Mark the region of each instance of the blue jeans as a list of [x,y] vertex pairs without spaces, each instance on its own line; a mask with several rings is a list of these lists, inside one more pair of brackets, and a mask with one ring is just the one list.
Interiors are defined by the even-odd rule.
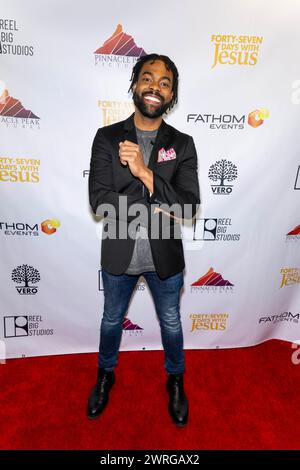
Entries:
[[[142,274],[146,280],[152,294],[159,321],[163,346],[165,355],[164,365],[168,374],[179,374],[184,372],[185,365],[184,362],[183,337],[179,306],[180,292],[183,285],[183,273],[181,272],[162,280],[158,277],[157,272],[146,272]],[[103,368],[108,371],[112,371],[116,365],[122,334],[122,326],[125,315],[127,311],[131,296],[140,276],[123,274],[121,275],[114,275],[102,270],[102,275],[104,290],[104,309],[100,332],[99,361],[99,367]]]

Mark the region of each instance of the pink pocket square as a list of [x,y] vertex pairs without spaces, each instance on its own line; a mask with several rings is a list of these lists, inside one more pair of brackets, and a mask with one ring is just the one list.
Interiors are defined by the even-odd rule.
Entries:
[[176,159],[176,153],[173,147],[166,151],[164,148],[159,149],[158,155],[157,162],[160,163],[162,162]]

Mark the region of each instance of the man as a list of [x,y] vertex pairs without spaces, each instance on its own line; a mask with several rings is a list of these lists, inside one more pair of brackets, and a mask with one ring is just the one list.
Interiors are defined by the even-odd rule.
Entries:
[[[178,219],[194,217],[200,202],[197,169],[197,157],[193,139],[165,123],[162,116],[177,103],[178,73],[176,66],[166,55],[150,54],[139,59],[133,68],[130,87],[136,111],[125,121],[99,129],[93,142],[89,182],[90,203],[94,212],[105,216],[101,254],[102,275],[104,290],[104,309],[100,335],[98,378],[89,398],[87,415],[92,419],[100,415],[108,403],[110,390],[115,380],[114,370],[121,340],[123,320],[133,291],[141,274],[146,280],[152,294],[159,321],[165,356],[165,367],[168,375],[167,388],[169,395],[169,412],[176,425],[183,426],[188,422],[188,402],[184,389],[183,375],[185,370],[182,330],[179,307],[180,292],[183,284],[184,257]],[[131,214],[137,206],[144,217],[138,218],[138,224],[134,224],[136,218]],[[164,236],[166,225],[169,229],[168,236]],[[123,201],[129,209],[124,211]],[[111,207],[113,215],[109,214]]]

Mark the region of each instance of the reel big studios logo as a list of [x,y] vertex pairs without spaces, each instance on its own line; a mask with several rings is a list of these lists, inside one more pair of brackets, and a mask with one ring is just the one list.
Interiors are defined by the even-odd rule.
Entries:
[[50,336],[54,334],[54,329],[44,327],[43,323],[43,319],[41,315],[13,315],[9,316],[4,316],[4,338],[11,338],[39,336]]

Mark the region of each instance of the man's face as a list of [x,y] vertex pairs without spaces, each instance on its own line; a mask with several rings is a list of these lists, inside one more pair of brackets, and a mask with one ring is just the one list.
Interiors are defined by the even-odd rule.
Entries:
[[149,118],[156,118],[164,114],[168,107],[173,95],[172,89],[173,85],[173,75],[172,71],[168,70],[163,62],[159,60],[152,62],[146,62],[141,69],[138,80],[133,86],[133,100],[135,105],[142,115]]

